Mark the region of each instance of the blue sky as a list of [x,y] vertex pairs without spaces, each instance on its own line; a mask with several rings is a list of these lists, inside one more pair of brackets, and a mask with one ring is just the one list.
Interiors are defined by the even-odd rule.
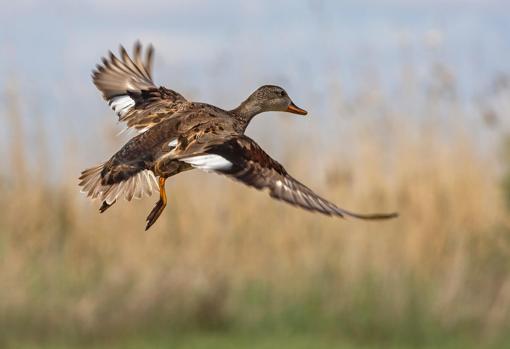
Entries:
[[156,48],[155,77],[156,82],[177,90],[189,97],[218,104],[227,108],[233,107],[258,86],[265,83],[282,84],[298,103],[318,114],[328,112],[321,98],[334,81],[341,81],[345,94],[356,90],[368,72],[377,71],[377,78],[390,94],[398,81],[402,63],[413,64],[419,78],[426,78],[429,63],[437,60],[448,64],[457,78],[463,94],[469,97],[485,87],[496,73],[510,71],[510,1],[504,0],[330,1],[326,0],[304,1],[239,1],[155,0],[141,1],[121,0],[51,1],[21,0],[15,1],[1,0],[0,25],[0,89],[5,90],[6,84],[16,81],[28,109],[35,109],[46,118],[56,115],[69,115],[69,127],[82,128],[83,120],[99,122],[108,111],[91,82],[89,73],[102,56],[122,43],[128,47],[137,39],[154,44]]
[[406,46],[412,52],[417,63],[430,58],[430,45],[438,44],[435,54],[455,65],[464,79],[476,78],[476,74],[487,74],[510,68],[510,21],[508,15],[510,8],[508,1],[484,0],[406,1],[273,1],[241,2],[237,1],[155,0],[148,1],[110,0],[68,1],[59,0],[45,1],[22,0],[17,2],[4,1],[0,15],[0,41],[4,53],[0,58],[0,66],[3,78],[13,72],[25,83],[30,83],[36,91],[49,85],[80,87],[87,82],[91,68],[108,49],[115,50],[120,42],[129,47],[135,39],[154,43],[158,51],[156,77],[168,78],[178,74],[179,80],[174,83],[182,89],[205,94],[200,88],[207,77],[216,71],[228,73],[227,77],[215,77],[215,81],[228,86],[242,78],[244,83],[259,83],[266,79],[291,79],[298,72],[308,80],[321,81],[321,75],[333,66],[349,78],[348,74],[355,74],[360,64],[372,64],[391,72],[398,65],[402,47]]

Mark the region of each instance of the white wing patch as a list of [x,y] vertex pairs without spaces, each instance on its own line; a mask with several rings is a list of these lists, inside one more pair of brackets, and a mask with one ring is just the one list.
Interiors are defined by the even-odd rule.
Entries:
[[178,144],[177,138],[173,140],[168,143],[168,146],[172,148],[175,148],[177,146],[177,142]]
[[232,167],[232,163],[226,159],[218,155],[214,154],[209,154],[205,155],[201,155],[179,159],[191,165],[195,168],[208,172],[222,170],[228,170]]
[[135,105],[135,101],[130,97],[126,95],[121,95],[123,96],[117,96],[112,98],[109,102],[109,104],[114,111],[121,117],[122,117],[128,113],[131,108]]

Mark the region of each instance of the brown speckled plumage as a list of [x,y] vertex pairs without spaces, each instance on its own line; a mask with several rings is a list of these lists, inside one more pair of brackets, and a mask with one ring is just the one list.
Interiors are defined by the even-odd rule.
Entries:
[[132,60],[124,48],[120,47],[120,59],[111,53],[93,73],[93,82],[102,93],[104,98],[127,127],[142,132],[130,140],[105,163],[82,172],[79,180],[83,190],[89,197],[102,199],[101,213],[105,211],[122,196],[129,200],[151,194],[155,188],[159,188],[160,199],[147,219],[147,229],[156,221],[166,205],[166,195],[164,188],[166,178],[194,168],[225,175],[258,189],[268,189],[271,197],[293,204],[308,210],[341,217],[348,216],[364,219],[381,219],[397,217],[395,213],[363,215],[347,211],[320,197],[288,174],[282,165],[271,158],[251,139],[244,135],[247,126],[254,116],[264,111],[285,111],[303,115],[307,112],[295,106],[285,91],[278,86],[266,85],[259,88],[237,108],[229,111],[207,104],[188,101],[176,91],[154,85],[151,72],[153,49],[149,46],[144,61],[141,44],[136,43]]

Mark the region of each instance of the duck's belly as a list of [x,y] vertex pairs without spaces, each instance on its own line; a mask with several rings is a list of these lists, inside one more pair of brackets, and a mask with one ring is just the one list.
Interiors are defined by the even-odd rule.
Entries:
[[160,160],[156,160],[154,166],[153,172],[158,176],[166,178],[177,174],[181,172],[193,169],[192,166],[184,162],[167,158],[161,158]]

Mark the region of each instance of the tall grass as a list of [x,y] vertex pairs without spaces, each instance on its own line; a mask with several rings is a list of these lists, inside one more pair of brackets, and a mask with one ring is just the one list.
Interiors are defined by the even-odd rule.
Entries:
[[[114,337],[134,331],[176,331],[186,329],[204,329],[234,331],[318,331],[365,341],[405,341],[416,344],[456,335],[483,341],[502,339],[510,328],[510,224],[505,208],[497,158],[479,150],[479,143],[471,138],[462,101],[424,94],[413,96],[425,118],[378,94],[361,93],[341,107],[330,122],[340,129],[350,123],[348,137],[315,143],[312,135],[306,145],[285,134],[283,162],[289,171],[331,200],[357,211],[400,210],[398,220],[374,223],[335,219],[311,214],[271,200],[265,195],[222,178],[200,173],[188,173],[172,178],[167,189],[171,203],[153,229],[144,233],[143,222],[156,198],[117,205],[102,215],[79,192],[76,179],[79,170],[92,164],[79,161],[88,149],[70,151],[58,169],[49,168],[53,154],[46,146],[34,157],[25,150],[31,129],[25,129],[15,92],[10,92],[3,117],[9,133],[6,142],[9,166],[3,167],[0,180],[0,339],[20,335],[36,338],[70,336],[89,338]],[[47,180],[46,173],[60,173],[60,181]],[[46,144],[51,135],[38,137],[37,144]],[[330,100],[338,98],[333,90]]]

